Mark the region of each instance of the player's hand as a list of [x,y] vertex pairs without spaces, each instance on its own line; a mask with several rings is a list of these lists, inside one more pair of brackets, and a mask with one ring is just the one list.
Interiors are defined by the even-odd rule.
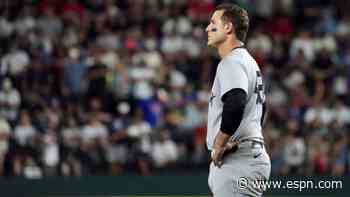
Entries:
[[223,162],[223,156],[226,150],[226,147],[222,147],[222,148],[213,149],[213,151],[211,153],[211,158],[214,164],[214,166],[216,166],[220,168],[222,166]]
[[220,167],[223,163],[223,158],[224,154],[228,147],[227,148],[227,143],[229,139],[231,136],[221,131],[219,131],[215,139],[214,143],[214,147],[212,152],[211,155],[212,160],[215,166]]

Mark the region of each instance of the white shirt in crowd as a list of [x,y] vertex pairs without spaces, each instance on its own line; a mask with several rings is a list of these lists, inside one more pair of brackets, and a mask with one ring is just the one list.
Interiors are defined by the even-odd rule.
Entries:
[[46,166],[48,166],[52,167],[57,166],[60,160],[59,153],[59,148],[57,140],[57,137],[55,133],[48,133],[43,136],[44,141],[44,146],[42,156],[43,161]]
[[36,131],[34,127],[32,126],[22,126],[20,125],[15,128],[14,133],[15,138],[18,143],[23,146],[28,144],[29,141],[36,135]]
[[291,58],[296,57],[299,51],[301,50],[305,56],[306,60],[310,62],[311,62],[314,60],[315,56],[315,49],[313,40],[311,38],[297,37],[292,41],[291,45],[290,54]]
[[4,56],[3,57],[1,60],[1,68],[0,72],[5,75],[5,74],[9,73],[12,75],[16,75],[21,72],[24,71],[29,64],[30,62],[30,58],[28,54],[25,51],[21,50],[16,50],[14,51],[9,53]]
[[172,141],[168,139],[163,142],[161,142],[159,141],[154,143],[152,149],[152,158],[155,164],[155,166],[160,167],[168,163],[176,160],[178,156],[178,152],[176,144]]
[[304,121],[309,124],[316,120],[320,121],[321,124],[327,125],[331,123],[334,120],[335,116],[334,112],[329,108],[325,106],[318,106],[320,107],[315,106],[317,107],[312,107],[307,110],[304,117]]
[[284,160],[287,165],[292,166],[296,166],[300,165],[304,162],[305,156],[305,152],[306,150],[304,140],[301,138],[296,138],[292,140],[288,140],[284,147],[284,151],[283,156],[284,154]]
[[1,115],[9,120],[15,120],[17,116],[18,110],[21,100],[21,98],[19,93],[16,89],[12,89],[8,92],[4,91],[0,91],[0,107],[1,105],[0,111]]
[[149,134],[151,133],[151,127],[148,122],[143,121],[138,123],[130,125],[131,126],[127,129],[127,133],[129,137],[139,139],[139,144],[138,144],[142,152],[147,153],[148,153],[151,151],[152,145],[151,147],[151,142]]
[[108,132],[105,126],[100,123],[98,123],[98,124],[94,126],[88,125],[84,126],[81,132],[83,133],[81,135],[83,142],[88,143],[89,143],[98,138],[107,138],[108,136]]

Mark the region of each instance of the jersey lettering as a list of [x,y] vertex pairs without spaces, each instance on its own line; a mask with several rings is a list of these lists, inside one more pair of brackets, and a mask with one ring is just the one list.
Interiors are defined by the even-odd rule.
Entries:
[[254,91],[257,95],[256,104],[263,104],[264,102],[264,88],[263,83],[262,76],[260,72],[261,71],[256,71],[257,76],[256,81],[255,89]]

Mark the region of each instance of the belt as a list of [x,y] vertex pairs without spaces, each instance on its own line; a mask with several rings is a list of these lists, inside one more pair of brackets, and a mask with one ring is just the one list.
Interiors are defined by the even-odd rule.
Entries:
[[264,142],[252,139],[244,139],[240,141],[240,145],[241,143],[250,142],[251,143],[251,147],[253,147],[258,144],[259,146],[260,144],[261,148],[264,148],[265,145]]
[[259,140],[249,139],[244,139],[240,141],[239,142],[236,146],[235,146],[228,150],[226,150],[223,156],[223,157],[229,154],[235,153],[239,148],[241,146],[239,145],[247,142],[251,143],[251,148],[252,148],[256,145],[258,145],[262,148],[264,148],[264,142],[258,141]]

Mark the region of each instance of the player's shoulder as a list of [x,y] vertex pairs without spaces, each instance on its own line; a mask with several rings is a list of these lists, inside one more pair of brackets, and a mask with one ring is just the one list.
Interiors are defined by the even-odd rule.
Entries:
[[246,69],[250,66],[251,62],[250,56],[246,49],[242,48],[243,49],[237,49],[231,52],[229,55],[222,59],[222,60],[220,63],[222,68],[237,67],[241,67],[245,69]]
[[242,59],[243,55],[242,53],[236,53],[236,49],[235,51],[233,51],[221,60],[220,64],[227,66],[225,65],[233,65],[240,64],[242,63]]
[[235,62],[240,65],[247,68],[254,68],[258,66],[257,62],[256,61],[246,48],[241,48],[240,50],[236,50],[231,54],[230,59],[234,59]]

